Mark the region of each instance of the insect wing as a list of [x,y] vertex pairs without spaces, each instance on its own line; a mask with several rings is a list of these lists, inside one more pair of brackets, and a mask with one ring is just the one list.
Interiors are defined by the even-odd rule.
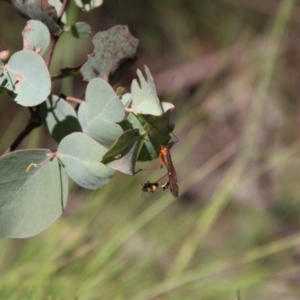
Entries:
[[179,187],[178,185],[176,172],[174,167],[172,163],[170,164],[169,162],[168,167],[169,176],[170,186],[170,190],[173,196],[177,198],[179,193]]

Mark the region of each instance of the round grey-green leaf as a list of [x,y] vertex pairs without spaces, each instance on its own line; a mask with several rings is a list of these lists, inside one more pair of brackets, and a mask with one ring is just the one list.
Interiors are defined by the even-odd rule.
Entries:
[[67,176],[56,158],[49,161],[37,168],[33,168],[26,174],[26,168],[32,163],[40,163],[47,159],[47,155],[52,153],[48,150],[37,149],[35,150],[24,150],[11,153],[0,158],[0,238],[24,238],[36,235],[51,225],[62,213],[66,204],[68,193],[68,180]]
[[117,123],[122,121],[125,115],[124,107],[111,86],[105,81],[99,78],[96,78],[89,82],[86,91],[86,101],[81,104],[78,111],[78,118],[83,131],[84,132],[104,146],[109,147],[114,143],[118,136],[122,134],[123,130]]
[[98,189],[107,184],[114,175],[115,171],[109,168],[100,162],[107,149],[98,143],[90,137],[83,133],[76,132],[65,137],[60,143],[58,149],[58,157],[62,163],[63,166],[68,175],[79,185],[88,189]]
[[50,34],[48,28],[41,22],[37,20],[31,20],[29,21],[28,21],[22,32],[23,40],[23,49],[26,50],[32,50],[36,52],[41,55],[43,55],[46,51],[47,50],[50,43]]
[[10,83],[8,89],[12,89],[13,91],[11,95],[17,103],[23,106],[35,106],[45,101],[50,93],[51,85],[51,81],[49,72],[47,67],[44,61],[41,56],[34,52],[29,50],[25,50],[14,53],[6,66],[7,72],[7,77]]
[[27,1],[21,0],[15,0],[13,1],[9,1],[12,5],[15,10],[22,15],[27,19],[33,19],[42,21],[45,25],[49,28],[50,32],[55,33],[58,31],[59,27],[56,22],[57,17],[57,13],[55,9],[55,8],[50,5],[49,4],[47,0],[25,0]]

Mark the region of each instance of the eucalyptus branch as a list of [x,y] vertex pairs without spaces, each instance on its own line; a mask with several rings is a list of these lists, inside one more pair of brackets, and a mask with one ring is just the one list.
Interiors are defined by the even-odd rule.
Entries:
[[68,4],[68,0],[63,0],[62,6],[59,13],[57,21],[57,24],[60,24],[61,19],[65,11]]
[[[61,34],[56,34],[58,35],[52,34],[51,33],[51,38],[48,57],[47,56],[46,63],[49,69],[50,66],[54,51],[56,44]],[[59,25],[62,17],[65,12],[68,2],[68,0],[63,0],[62,6],[59,13],[57,20],[57,24]]]
[[32,130],[40,126],[41,126],[42,123],[38,113],[38,107],[33,107],[35,108],[29,108],[29,109],[31,116],[28,123],[25,128],[17,137],[10,147],[6,152],[11,152],[15,150],[23,140],[26,136],[30,134]]

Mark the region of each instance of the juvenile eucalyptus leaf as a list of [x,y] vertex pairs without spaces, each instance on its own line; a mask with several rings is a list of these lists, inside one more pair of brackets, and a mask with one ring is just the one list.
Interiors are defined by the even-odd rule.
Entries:
[[147,81],[144,77],[141,71],[137,69],[137,74],[139,78],[140,85],[137,80],[133,80],[131,87],[132,99],[132,110],[138,114],[146,114],[158,116],[163,114],[168,110],[172,110],[174,107],[174,105],[170,103],[161,103],[157,95],[155,84],[152,75],[146,65],[145,70]]
[[48,29],[42,22],[35,20],[31,20],[26,23],[26,25],[22,31],[23,41],[23,49],[26,50],[32,50],[36,52],[41,55],[43,55],[46,51],[47,50],[50,43],[50,34]]
[[55,140],[58,144],[64,137],[74,132],[82,131],[74,109],[68,102],[61,98],[55,95],[50,95],[46,101],[42,103],[40,107],[39,114],[43,122],[51,135]]
[[101,163],[102,158],[107,149],[85,134],[77,132],[78,133],[73,133],[65,137],[60,143],[58,149],[58,156],[67,174],[79,185],[88,189],[98,189],[107,184],[114,175],[115,171]]
[[120,67],[126,63],[126,61],[131,60],[135,57],[138,40],[133,37],[130,33],[127,26],[117,25],[109,30],[97,33],[93,38],[94,52],[88,56],[87,62],[82,66],[81,71],[85,81],[89,81],[95,78],[102,78],[106,81],[109,81],[109,77]]
[[49,161],[37,168],[32,168],[26,173],[26,169],[32,162],[41,163],[47,159],[47,154],[52,153],[48,150],[37,149],[35,150],[25,150],[13,152],[0,158],[0,238],[24,238],[33,236],[39,233],[51,225],[62,213],[66,204],[68,193],[68,179],[56,158]]
[[57,13],[54,7],[49,4],[47,0],[25,0],[27,1],[19,0],[9,0],[15,10],[28,20],[32,19],[41,21],[43,23],[47,26],[50,32],[55,33],[57,32],[59,28],[56,22],[57,17]]
[[43,102],[49,95],[51,87],[50,75],[47,67],[40,55],[30,50],[23,50],[13,54],[8,63],[3,67],[6,69],[3,82],[5,82],[4,87],[12,91],[11,96],[17,103],[23,106],[35,106]]
[[109,147],[114,143],[117,138],[123,132],[121,127],[117,123],[122,121],[125,115],[124,107],[112,88],[107,82],[100,78],[96,78],[89,82],[86,91],[86,101],[80,104],[78,112],[78,118],[83,131],[84,132],[104,146]]

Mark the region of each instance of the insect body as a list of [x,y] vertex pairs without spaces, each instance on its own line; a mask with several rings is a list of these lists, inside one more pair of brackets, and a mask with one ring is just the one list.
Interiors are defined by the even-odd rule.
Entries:
[[170,149],[166,146],[161,145],[160,147],[159,158],[158,156],[161,167],[164,165],[167,169],[168,173],[155,182],[146,181],[148,182],[141,184],[141,188],[143,192],[155,192],[158,187],[158,182],[164,178],[165,176],[169,176],[166,182],[160,186],[163,190],[170,188],[171,193],[174,197],[178,197],[179,191],[176,172],[171,158]]
[[[141,188],[143,192],[152,192],[152,193],[155,192],[158,186],[158,183],[156,182],[153,183],[148,181],[145,183],[141,184]],[[149,191],[148,190],[149,188]]]
[[169,186],[171,192],[174,197],[178,197],[179,191],[176,172],[171,158],[171,155],[169,147],[161,145],[160,146],[159,160],[162,167],[163,164],[167,169],[168,173],[168,180],[165,184],[161,186],[163,189],[167,189]]

